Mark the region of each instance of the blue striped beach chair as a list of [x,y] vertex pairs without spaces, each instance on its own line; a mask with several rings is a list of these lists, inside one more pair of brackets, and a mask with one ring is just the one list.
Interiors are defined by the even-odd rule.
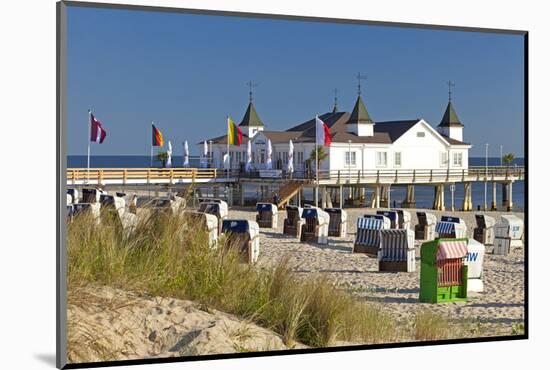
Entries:
[[379,271],[389,271],[396,272],[400,271],[407,272],[415,272],[415,266],[414,232],[409,229],[390,229],[388,230],[380,230],[380,248],[378,252]]
[[357,226],[356,239],[354,245],[354,253],[365,253],[372,256],[377,256],[380,243],[379,231],[383,229],[384,221],[379,219],[371,218],[361,217],[357,219]]
[[438,238],[462,238],[466,237],[466,226],[459,223],[443,221],[441,221],[436,224],[436,233],[438,234]]

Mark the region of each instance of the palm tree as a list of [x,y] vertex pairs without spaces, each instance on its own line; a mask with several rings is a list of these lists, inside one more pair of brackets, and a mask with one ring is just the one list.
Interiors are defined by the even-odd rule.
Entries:
[[324,147],[320,145],[311,151],[309,160],[311,161],[309,162],[315,163],[316,153],[317,155],[317,160],[318,160],[316,168],[320,166],[319,165],[322,161],[327,159],[328,157],[328,153],[326,153]]
[[507,154],[502,157],[502,159],[503,163],[507,165],[507,166],[511,165],[515,158],[514,154],[510,153]]
[[164,151],[160,151],[162,152],[158,152],[156,156],[156,160],[162,162],[162,166],[163,168],[166,167],[166,163],[168,159],[168,153]]

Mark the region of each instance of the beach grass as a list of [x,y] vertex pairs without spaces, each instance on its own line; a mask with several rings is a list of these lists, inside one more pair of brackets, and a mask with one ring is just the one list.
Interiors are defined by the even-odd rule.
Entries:
[[446,317],[440,314],[432,312],[428,310],[423,310],[416,313],[414,324],[414,335],[416,340],[429,341],[447,339],[451,338],[457,334],[457,329],[456,325],[452,325]]
[[321,347],[346,343],[377,343],[394,341],[399,335],[393,319],[378,306],[359,301],[346,291],[339,289],[327,278],[319,276],[306,280],[297,278],[289,267],[287,258],[281,259],[273,269],[260,269],[241,262],[241,256],[222,238],[219,242],[219,248],[209,248],[207,235],[195,222],[181,214],[169,215],[152,213],[148,216],[142,217],[134,233],[126,235],[117,222],[103,222],[99,226],[87,215],[81,215],[68,225],[68,289],[76,293],[81,285],[103,285],[158,296],[190,300],[200,303],[207,309],[212,308],[233,314],[279,333],[288,347],[296,342],[315,347]]

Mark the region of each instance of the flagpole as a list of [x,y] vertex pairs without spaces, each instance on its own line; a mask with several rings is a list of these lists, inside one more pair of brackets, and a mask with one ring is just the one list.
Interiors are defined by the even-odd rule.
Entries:
[[316,114],[315,127],[315,158],[316,174],[316,178],[315,199],[315,207],[318,207],[319,185],[319,178],[318,173],[319,169],[318,158],[318,153],[317,132],[317,120],[318,116]]
[[227,126],[227,156],[228,166],[226,175],[227,181],[229,178],[229,172],[231,165],[230,165],[229,146],[229,116],[226,116]]
[[90,171],[90,157],[91,143],[90,136],[88,136],[89,135],[91,135],[91,109],[89,109],[88,112],[88,128],[87,139],[88,144],[87,153],[87,179],[86,183],[89,183]]
[[[150,152],[150,168],[152,168],[153,160],[153,144],[151,136],[150,139],[150,145],[151,143]],[[153,120],[151,123],[152,124],[151,131],[154,124]],[[150,133],[151,135],[153,134],[151,133]]]

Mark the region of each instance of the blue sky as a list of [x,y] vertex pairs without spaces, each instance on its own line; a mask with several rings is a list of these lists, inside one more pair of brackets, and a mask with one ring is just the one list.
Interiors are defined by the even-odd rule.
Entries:
[[107,9],[68,7],[68,154],[85,154],[87,149],[87,110],[91,107],[108,132],[105,144],[92,144],[92,155],[149,155],[152,120],[172,142],[176,155],[181,155],[181,141],[188,140],[192,154],[199,152],[194,144],[206,138],[225,134],[226,114],[240,122],[248,102],[247,80],[258,82],[254,95],[255,105],[268,130],[283,130],[332,109],[334,87],[339,90],[338,98],[340,111],[351,111],[357,92],[356,75],[358,71],[367,75],[362,87],[364,102],[375,121],[423,118],[436,127],[447,105],[447,80],[454,80],[453,104],[465,127],[464,140],[473,144],[471,156],[482,156],[485,152],[484,143],[490,143],[490,156],[498,157],[500,144],[505,150],[523,158],[524,92],[523,36],[511,35],[313,22]]

